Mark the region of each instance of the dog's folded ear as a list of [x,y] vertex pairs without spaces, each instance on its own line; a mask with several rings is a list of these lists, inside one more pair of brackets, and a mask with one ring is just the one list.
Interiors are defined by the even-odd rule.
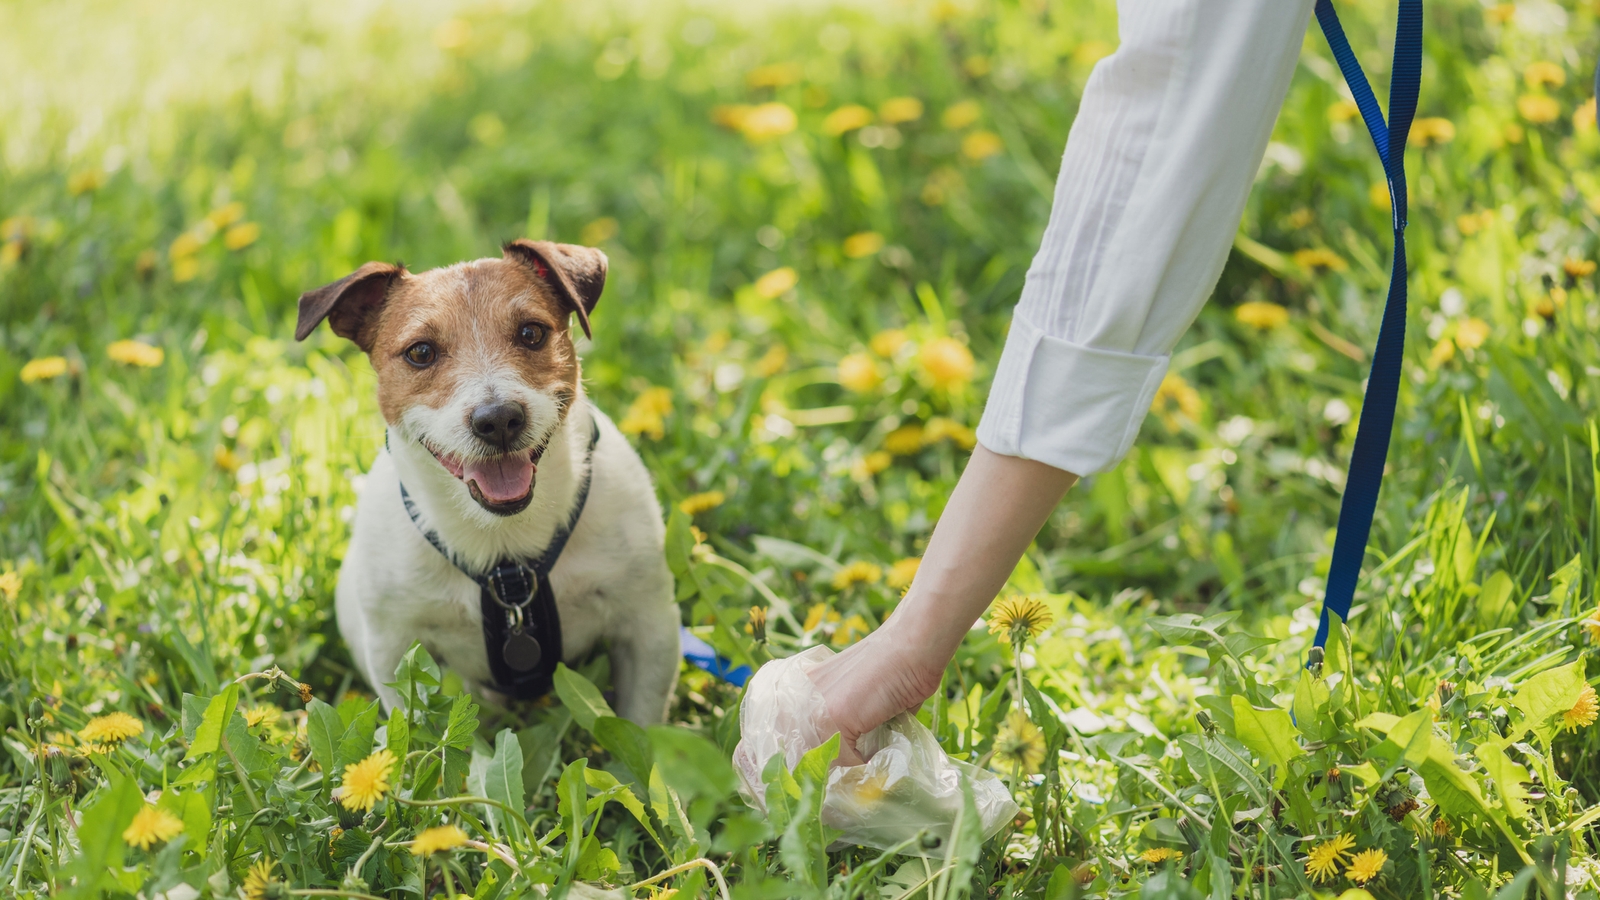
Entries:
[[330,284],[302,294],[298,303],[298,319],[295,337],[298,342],[306,339],[325,317],[335,334],[353,341],[364,351],[370,351],[372,342],[366,327],[370,317],[383,303],[394,280],[406,273],[403,265],[369,261],[351,274]]
[[586,336],[592,337],[589,318],[602,293],[607,275],[608,261],[606,255],[598,249],[554,242],[519,239],[503,246],[503,256],[508,259],[515,259],[533,267],[539,277],[552,286],[560,298],[572,307]]

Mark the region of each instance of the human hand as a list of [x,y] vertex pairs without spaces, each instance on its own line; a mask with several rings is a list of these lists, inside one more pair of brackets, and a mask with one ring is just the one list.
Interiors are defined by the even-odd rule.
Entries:
[[842,765],[859,765],[866,761],[856,749],[856,740],[902,711],[914,711],[938,689],[948,655],[909,634],[911,623],[904,617],[896,617],[861,641],[810,670],[809,677],[826,702],[828,713],[842,738],[838,760]]

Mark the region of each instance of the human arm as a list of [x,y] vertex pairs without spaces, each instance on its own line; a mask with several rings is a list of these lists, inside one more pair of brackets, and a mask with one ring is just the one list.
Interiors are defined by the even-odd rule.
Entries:
[[1220,274],[1298,57],[1311,9],[1311,0],[1120,0],[1120,49],[1095,67],[1067,143],[1047,231],[1028,274],[979,430],[979,444],[934,531],[913,586],[882,629],[817,668],[812,675],[844,740],[843,760],[857,762],[852,740],[900,711],[916,708],[932,693],[960,641],[1006,580],[1022,553],[1077,476],[1110,469],[1128,452],[1166,370],[1170,352],[1212,291]]
[[829,713],[842,735],[841,760],[847,764],[860,763],[853,740],[904,709],[915,709],[936,690],[949,658],[1010,574],[1011,569],[1077,476],[1037,461],[996,454],[980,445],[976,448],[933,533],[915,581],[888,621],[871,635],[819,666],[811,677],[828,702]]

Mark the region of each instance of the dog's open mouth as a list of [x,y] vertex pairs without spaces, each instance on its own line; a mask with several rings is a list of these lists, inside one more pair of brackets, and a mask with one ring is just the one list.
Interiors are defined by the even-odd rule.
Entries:
[[546,446],[542,444],[532,449],[485,458],[463,459],[440,451],[423,442],[441,465],[455,477],[466,484],[473,499],[485,509],[498,515],[512,515],[525,509],[530,502],[538,463]]

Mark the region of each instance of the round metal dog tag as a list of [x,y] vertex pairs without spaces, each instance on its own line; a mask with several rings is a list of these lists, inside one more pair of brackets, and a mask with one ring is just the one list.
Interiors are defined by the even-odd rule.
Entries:
[[503,657],[508,666],[516,672],[525,672],[533,670],[539,663],[542,657],[542,649],[537,640],[527,633],[513,632],[507,638],[503,647]]

